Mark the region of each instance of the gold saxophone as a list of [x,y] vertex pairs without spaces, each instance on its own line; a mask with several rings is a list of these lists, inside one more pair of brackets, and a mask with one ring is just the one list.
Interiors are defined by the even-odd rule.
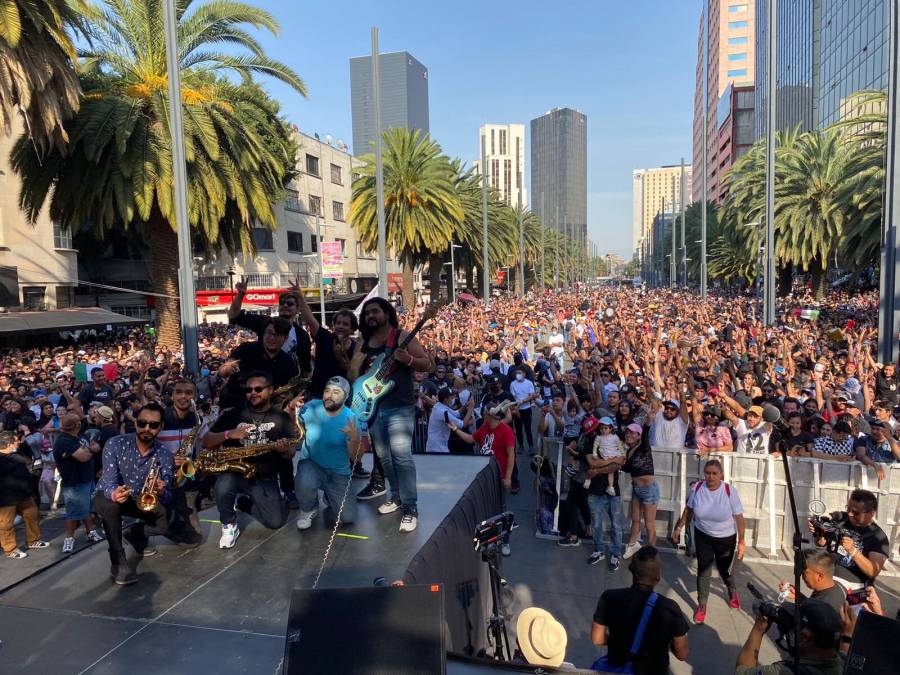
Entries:
[[184,463],[178,467],[175,475],[174,484],[175,487],[180,487],[189,479],[193,479],[196,474],[197,468],[195,464],[190,458],[190,453],[196,438],[202,426],[202,421],[197,414],[197,424],[190,430],[188,434],[181,442],[175,454],[176,457],[180,456],[185,458]]
[[[205,451],[198,456],[195,470],[206,473],[238,472],[249,481],[256,473],[256,465],[243,460],[263,455],[278,448],[278,441],[259,444],[233,447],[223,447]],[[303,440],[303,436],[288,439],[290,444],[297,445]]]
[[142,511],[149,512],[153,510],[158,504],[158,497],[156,493],[156,483],[159,476],[159,471],[158,458],[154,455],[149,469],[137,501],[137,505]]
[[305,378],[300,375],[297,375],[289,380],[286,384],[274,390],[270,398],[270,401],[277,402],[281,399],[296,396],[295,389],[299,394],[299,390],[304,390],[308,388],[311,382],[310,378]]

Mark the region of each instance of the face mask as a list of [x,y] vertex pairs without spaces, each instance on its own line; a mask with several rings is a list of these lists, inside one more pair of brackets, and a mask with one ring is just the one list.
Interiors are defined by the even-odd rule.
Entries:
[[516,375],[516,379],[519,381],[523,381],[525,378],[524,374],[522,373],[517,373]]
[[202,368],[201,370],[201,374],[203,377],[207,377],[210,373],[210,370],[207,368]]

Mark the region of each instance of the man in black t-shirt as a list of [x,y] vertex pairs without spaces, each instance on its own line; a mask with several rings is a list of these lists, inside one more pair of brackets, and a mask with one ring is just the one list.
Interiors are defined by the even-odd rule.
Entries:
[[[884,532],[874,521],[877,510],[877,497],[869,490],[857,489],[851,493],[845,512],[835,512],[830,514],[833,521],[843,529],[843,535],[838,543],[837,550],[832,554],[837,568],[837,576],[847,581],[852,585],[872,584],[882,569],[889,556],[890,547],[888,538]],[[818,538],[815,542],[817,546],[823,546],[827,543],[824,538]],[[810,522],[809,531],[815,530]]]
[[631,660],[634,672],[652,675],[669,673],[669,650],[679,659],[685,661],[688,655],[688,621],[678,606],[672,599],[658,595],[651,611],[639,646],[633,659],[630,651],[650,596],[661,579],[661,563],[657,549],[651,546],[645,546],[638,551],[630,562],[629,569],[634,577],[631,588],[609,589],[601,595],[594,614],[591,635],[593,644],[608,647],[606,659],[609,665],[622,667]]
[[83,524],[90,542],[94,543],[102,540],[102,536],[96,531],[91,513],[91,496],[95,475],[94,465],[95,455],[103,449],[97,441],[88,442],[78,436],[81,426],[81,422],[76,414],[65,414],[60,422],[61,432],[54,441],[53,450],[54,460],[61,479],[62,495],[64,499],[66,511],[65,535],[62,548],[62,553],[71,553],[74,549],[76,530],[79,524]]
[[[812,590],[811,598],[823,602],[831,607],[840,615],[843,606],[847,599],[847,594],[843,587],[834,581],[834,561],[831,555],[820,549],[807,549],[803,551],[804,558],[802,576],[805,585]],[[796,590],[791,583],[783,582],[780,587],[787,591],[789,600],[796,602]],[[806,599],[806,595],[801,592],[801,598]]]
[[277,443],[275,448],[263,454],[241,460],[255,467],[255,475],[249,479],[239,473],[228,471],[219,474],[215,486],[216,501],[222,526],[222,533],[219,543],[220,548],[233,548],[240,533],[235,506],[245,513],[249,513],[267,528],[278,529],[287,521],[287,509],[276,480],[282,459],[292,459],[298,442],[288,442],[300,435],[295,422],[290,415],[271,405],[270,398],[274,389],[271,377],[262,371],[248,374],[245,390],[246,404],[223,411],[203,440],[203,448],[235,447]]
[[[482,396],[480,403],[481,414],[484,415],[485,411],[495,408],[507,401],[514,402],[515,398],[507,391],[504,390],[502,383],[497,376],[485,376],[485,382],[487,385],[487,391]],[[511,423],[512,416],[510,410],[507,410],[505,418],[501,421],[507,424]]]
[[108,384],[105,372],[101,366],[92,370],[91,375],[91,383],[84,386],[78,394],[78,399],[82,406],[85,413],[87,413],[91,404],[95,401],[99,402],[104,405],[112,406],[115,395],[114,389]]

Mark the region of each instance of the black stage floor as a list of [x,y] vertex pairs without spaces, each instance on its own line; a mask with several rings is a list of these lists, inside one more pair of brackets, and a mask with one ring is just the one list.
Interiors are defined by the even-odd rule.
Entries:
[[[160,539],[153,540],[160,553],[139,564],[140,582],[124,588],[111,583],[106,545],[92,547],[46,569],[0,594],[0,673],[68,674],[84,673],[117,675],[130,672],[146,674],[198,673],[212,667],[216,675],[236,673],[274,673],[279,671],[292,588],[311,588],[332,528],[320,514],[309,531],[297,532],[293,517],[283,529],[272,531],[241,515],[242,533],[233,550],[218,549],[219,528],[215,509],[201,515],[206,540],[198,549],[185,550]],[[383,517],[376,512],[380,499],[358,504],[356,523],[336,538],[318,587],[371,586],[375,577],[398,578],[487,462],[487,457],[417,456],[419,507],[418,529],[412,534],[399,534],[399,512]],[[348,634],[347,646],[352,649],[353,635]]]

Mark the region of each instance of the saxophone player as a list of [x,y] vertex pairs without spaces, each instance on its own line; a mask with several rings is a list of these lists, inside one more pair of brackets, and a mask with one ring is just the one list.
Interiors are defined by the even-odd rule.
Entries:
[[269,444],[277,441],[276,449],[245,460],[255,467],[255,475],[249,479],[236,472],[226,471],[217,476],[215,494],[222,530],[219,546],[223,548],[233,548],[240,533],[236,510],[251,514],[265,527],[275,529],[282,527],[287,520],[288,510],[278,485],[278,471],[283,460],[292,458],[297,448],[288,440],[297,436],[297,429],[292,417],[271,403],[273,380],[268,373],[257,371],[246,376],[244,392],[247,401],[242,405],[224,410],[203,439],[203,448],[210,449],[223,445],[227,447]]
[[[171,499],[170,485],[173,473],[173,456],[158,440],[163,421],[164,410],[157,402],[150,402],[141,407],[136,416],[135,423],[136,433],[116,436],[108,441],[103,451],[103,470],[93,502],[95,510],[102,520],[106,531],[111,563],[111,575],[116,584],[127,585],[137,582],[136,570],[127,561],[123,543],[122,518],[126,515],[140,520],[123,535],[141,559],[148,548],[150,535],[163,535],[169,537],[167,512]],[[141,510],[137,501],[145,490],[156,496],[156,506],[150,510]],[[148,481],[148,474],[155,470],[157,479]]]

